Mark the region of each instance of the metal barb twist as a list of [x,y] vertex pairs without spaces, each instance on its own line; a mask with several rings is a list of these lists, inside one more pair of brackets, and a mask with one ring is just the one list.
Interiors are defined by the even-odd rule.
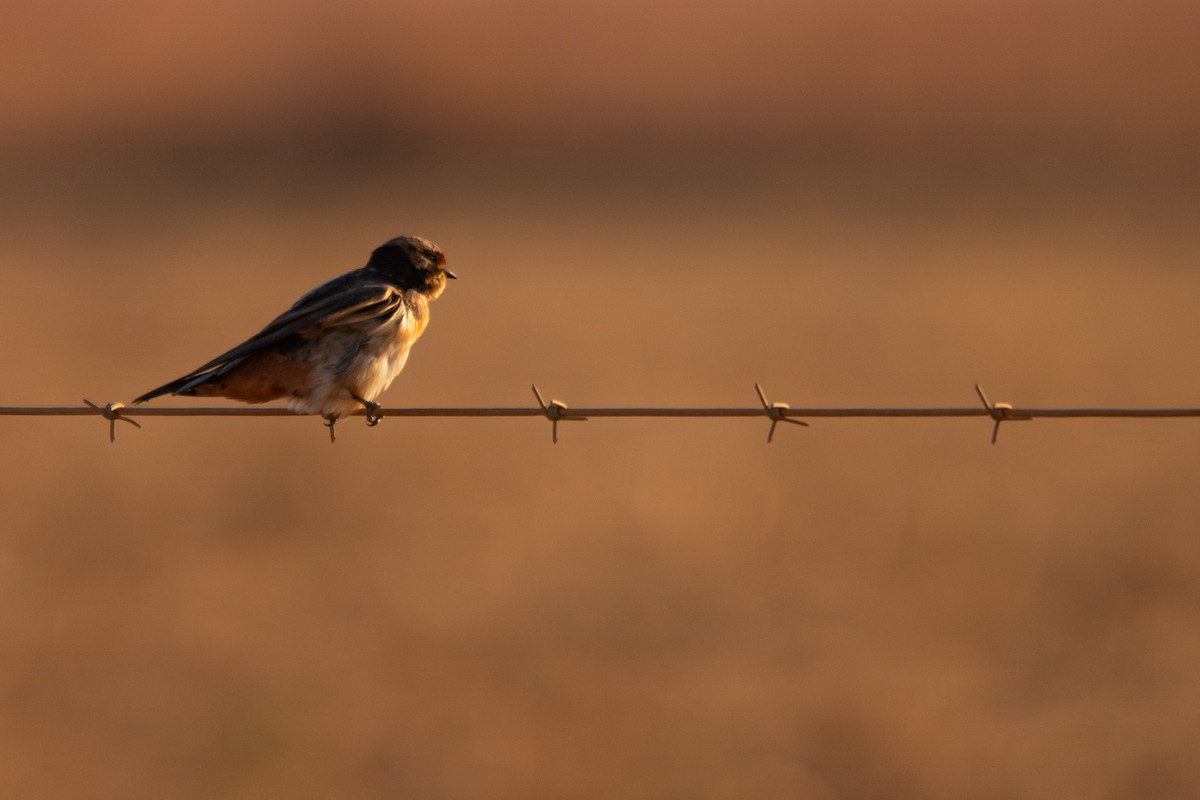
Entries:
[[102,407],[85,398],[82,401],[97,412],[110,423],[110,443],[115,442],[115,422],[122,421],[131,424],[140,429],[142,426],[136,421],[123,416],[120,413],[121,409],[125,408],[124,404],[117,402],[113,403],[111,402]]
[[790,418],[786,413],[791,409],[787,403],[769,403],[760,385],[756,381],[755,388],[760,400],[767,415],[772,421],[768,432],[767,443],[771,444],[778,423],[783,422],[808,427],[808,423],[798,419]]
[[1001,422],[1006,421],[1029,421],[1033,419],[1030,415],[1014,412],[1013,406],[1008,403],[991,403],[979,384],[975,384],[974,388],[990,417],[994,420],[994,424],[991,436],[991,445],[996,443]]
[[559,421],[587,421],[587,416],[567,415],[568,405],[556,399],[552,399],[547,403],[543,398],[535,383],[531,388],[544,414],[552,423],[552,443],[556,444],[558,440],[557,433],[557,425]]

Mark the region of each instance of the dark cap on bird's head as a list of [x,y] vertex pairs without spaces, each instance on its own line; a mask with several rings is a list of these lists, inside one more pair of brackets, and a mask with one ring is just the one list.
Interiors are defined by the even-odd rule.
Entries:
[[367,267],[380,271],[405,288],[416,288],[436,296],[444,289],[446,278],[456,279],[457,275],[447,269],[445,256],[441,249],[428,240],[414,236],[399,236],[376,248],[371,254]]

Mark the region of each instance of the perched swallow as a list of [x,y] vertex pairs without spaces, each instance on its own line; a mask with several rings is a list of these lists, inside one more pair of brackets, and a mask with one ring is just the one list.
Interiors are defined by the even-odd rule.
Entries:
[[369,426],[379,422],[377,397],[385,391],[405,365],[410,350],[429,322],[429,302],[439,296],[454,273],[448,270],[443,252],[426,239],[401,235],[374,250],[366,266],[331,280],[306,294],[253,337],[179,378],[136,398],[137,404],[165,394],[193,396],[218,396],[254,404],[285,398],[291,411],[322,414],[331,430],[339,417],[365,406]]

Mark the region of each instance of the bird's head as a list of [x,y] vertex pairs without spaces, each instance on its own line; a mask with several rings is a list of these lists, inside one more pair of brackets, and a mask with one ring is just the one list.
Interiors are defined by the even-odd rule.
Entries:
[[374,249],[366,266],[376,269],[405,290],[415,289],[433,299],[439,296],[446,286],[447,279],[456,279],[456,275],[447,269],[445,255],[437,246],[425,239],[413,236],[399,236]]

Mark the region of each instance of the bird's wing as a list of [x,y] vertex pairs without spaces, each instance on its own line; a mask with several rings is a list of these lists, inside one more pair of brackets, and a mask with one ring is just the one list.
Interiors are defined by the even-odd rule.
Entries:
[[200,366],[180,378],[141,396],[134,402],[141,402],[163,394],[176,392],[201,383],[221,367],[252,354],[294,335],[311,335],[330,328],[375,320],[387,319],[403,308],[403,295],[401,290],[393,285],[377,281],[363,282],[361,278],[352,273],[329,282],[308,293],[289,309],[272,321],[261,331],[242,343]]
[[307,295],[249,339],[194,370],[192,374],[200,373],[233,360],[249,355],[295,334],[312,334],[333,327],[358,323],[376,319],[381,321],[393,315],[403,304],[403,295],[399,289],[387,283],[362,284],[358,283],[323,292],[319,289]]

